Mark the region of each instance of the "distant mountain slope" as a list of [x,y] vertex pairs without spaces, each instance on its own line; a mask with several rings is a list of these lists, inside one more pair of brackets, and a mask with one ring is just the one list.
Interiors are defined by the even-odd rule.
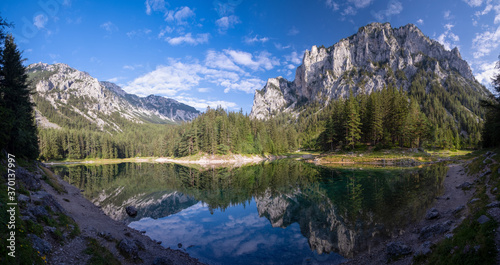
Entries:
[[34,98],[39,114],[40,120],[48,120],[51,124],[64,125],[71,128],[78,128],[83,126],[103,130],[121,131],[120,121],[126,120],[138,123],[172,123],[191,120],[199,115],[199,111],[189,106],[171,99],[153,95],[143,98],[125,92],[118,86],[110,82],[100,82],[85,72],[78,71],[64,64],[57,64],[51,65],[43,63],[29,65],[27,69],[31,84],[37,93]]

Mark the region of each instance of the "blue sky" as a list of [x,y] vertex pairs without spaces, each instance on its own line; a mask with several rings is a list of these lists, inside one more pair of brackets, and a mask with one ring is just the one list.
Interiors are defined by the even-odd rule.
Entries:
[[203,110],[209,105],[213,107],[220,105],[230,110],[242,110],[249,113],[252,105],[254,91],[263,87],[268,78],[282,76],[293,81],[296,67],[300,65],[304,51],[313,45],[330,47],[341,39],[356,33],[358,28],[372,22],[390,22],[393,27],[398,27],[411,23],[417,25],[425,35],[440,42],[448,49],[458,47],[463,58],[469,62],[477,79],[485,85],[489,84],[491,76],[496,73],[495,64],[500,53],[500,0],[347,0],[312,0],[308,1],[278,0],[255,1],[241,0],[190,1],[146,0],[131,1],[51,0],[30,1],[22,0],[5,0],[0,3],[0,15],[15,25],[12,32],[28,64],[37,62],[54,63],[64,63],[79,70],[87,72],[101,81],[107,80],[119,84],[125,91],[143,96],[154,94],[169,97]]

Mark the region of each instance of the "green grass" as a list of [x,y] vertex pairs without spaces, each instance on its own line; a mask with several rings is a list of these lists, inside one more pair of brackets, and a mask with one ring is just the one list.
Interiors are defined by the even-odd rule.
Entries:
[[113,255],[110,251],[101,245],[97,240],[93,238],[89,238],[88,240],[87,247],[84,251],[84,253],[91,255],[91,257],[88,261],[87,264],[96,265],[117,265],[121,264]]
[[45,174],[43,179],[44,179],[46,183],[50,185],[55,190],[60,194],[67,193],[67,192],[63,186],[60,183],[58,179],[54,174],[53,172],[44,167],[42,167],[42,171],[43,170]]

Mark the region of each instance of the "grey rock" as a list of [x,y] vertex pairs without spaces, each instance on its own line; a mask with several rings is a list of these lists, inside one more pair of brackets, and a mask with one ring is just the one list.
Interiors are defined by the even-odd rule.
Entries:
[[54,233],[55,233],[57,229],[54,227],[45,226],[44,229],[45,232],[49,232],[53,234]]
[[182,248],[182,243],[178,243],[178,248]]
[[500,206],[500,202],[498,201],[494,201],[489,204],[485,206],[488,208],[499,208]]
[[425,255],[427,255],[431,253],[432,252],[431,249],[432,243],[429,241],[427,241],[420,245],[419,248],[415,251],[414,256]]
[[465,205],[461,205],[457,207],[452,211],[453,214],[457,214],[458,213],[464,209],[465,209]]
[[145,250],[146,248],[144,244],[143,242],[142,244],[142,242],[138,240],[134,240],[134,242],[139,249],[141,250]]
[[468,202],[470,203],[468,204],[472,204],[480,200],[479,198],[474,198]]
[[428,220],[435,219],[439,218],[440,214],[437,209],[433,208],[429,210],[426,214],[425,219]]
[[137,209],[133,206],[127,206],[125,209],[126,213],[131,217],[133,217],[137,216]]
[[452,233],[446,233],[445,236],[445,238],[449,239],[453,237],[455,235]]
[[39,205],[35,206],[31,206],[28,208],[32,215],[39,218],[45,217],[49,217],[50,216],[48,211],[43,206]]
[[133,259],[134,260],[138,260],[139,258],[139,249],[135,242],[127,239],[122,239],[119,243],[117,247],[120,252],[127,258]]
[[112,241],[115,240],[115,239],[110,232],[104,231],[100,232],[99,231],[98,236],[99,236],[103,238],[108,241]]
[[406,245],[401,242],[397,241],[395,242],[391,242],[387,244],[386,249],[386,255],[389,261],[393,259],[401,256],[410,254],[412,251],[412,249]]
[[23,182],[26,189],[33,191],[39,190],[41,188],[41,184],[40,181],[35,178],[35,174],[31,172],[20,166],[16,168],[16,178]]
[[38,251],[42,254],[45,254],[43,255],[50,253],[52,250],[52,245],[47,241],[43,239],[42,239],[36,235],[32,234],[29,234],[28,237],[31,240],[33,248]]
[[483,224],[491,220],[490,218],[485,215],[481,215],[477,220],[477,222],[480,222],[478,223]]
[[153,261],[152,265],[172,265],[174,264],[172,260],[165,257],[158,257]]
[[488,168],[488,169],[479,176],[480,178],[492,173],[491,169]]
[[21,202],[28,202],[30,199],[30,197],[23,194],[19,194],[18,197],[18,201]]
[[445,221],[447,222],[435,224],[423,227],[420,231],[419,239],[427,239],[436,235],[444,234],[444,233],[448,232],[451,227],[452,221]]
[[467,181],[463,183],[458,186],[455,187],[458,189],[469,189],[471,188],[473,184]]

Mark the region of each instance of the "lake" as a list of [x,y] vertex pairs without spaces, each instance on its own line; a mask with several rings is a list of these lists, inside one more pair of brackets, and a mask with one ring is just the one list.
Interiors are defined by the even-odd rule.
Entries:
[[[54,170],[68,182],[84,190],[84,195],[95,204],[101,206],[104,212],[113,219],[125,222],[132,228],[143,231],[151,238],[162,242],[163,246],[184,251],[203,262],[210,264],[338,264],[362,252],[368,251],[384,240],[398,234],[410,224],[421,219],[434,199],[443,193],[443,183],[448,167],[439,164],[420,168],[393,168],[357,166],[353,167],[326,167],[289,159],[235,168],[196,168],[173,164],[145,163],[129,163],[98,165],[87,164],[81,165],[53,166]],[[138,215],[132,219],[125,212],[125,206],[134,205],[138,210]]]

